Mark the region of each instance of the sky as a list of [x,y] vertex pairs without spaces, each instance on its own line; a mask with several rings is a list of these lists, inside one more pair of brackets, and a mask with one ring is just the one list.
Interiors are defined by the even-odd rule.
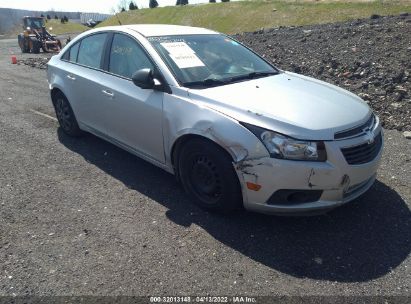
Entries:
[[[0,7],[5,8],[12,8],[43,11],[52,10],[58,11],[87,12],[112,13],[112,8],[117,8],[117,7],[121,0],[50,0],[0,0]],[[175,5],[176,0],[157,0],[160,6],[171,5]],[[148,7],[149,0],[135,0],[139,8],[144,7]],[[189,4],[208,2],[208,0],[189,0]]]

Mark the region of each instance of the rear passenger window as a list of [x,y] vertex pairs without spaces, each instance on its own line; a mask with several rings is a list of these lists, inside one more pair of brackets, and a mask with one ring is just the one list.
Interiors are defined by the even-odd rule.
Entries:
[[77,63],[90,67],[96,68],[100,68],[100,64],[103,52],[105,40],[107,35],[105,32],[101,34],[96,34],[83,39],[81,42],[77,59]]
[[145,53],[139,44],[133,39],[125,35],[119,34],[115,34],[114,36],[110,53],[109,72],[119,75],[124,77],[131,78],[133,73],[140,69],[147,68],[153,69],[154,67]]
[[68,60],[71,62],[76,62],[77,60],[77,56],[79,48],[80,43],[77,43],[71,47],[69,51]]

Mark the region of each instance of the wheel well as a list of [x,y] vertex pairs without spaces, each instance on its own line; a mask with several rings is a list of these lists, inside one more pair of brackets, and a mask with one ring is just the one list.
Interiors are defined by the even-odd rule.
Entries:
[[64,97],[64,93],[61,90],[57,88],[53,88],[50,93],[51,94],[51,98],[54,106],[56,96],[58,95],[56,94],[62,94]]
[[208,138],[200,135],[192,134],[188,134],[182,136],[175,141],[171,150],[171,160],[175,173],[178,179],[178,170],[177,166],[178,156],[180,152],[182,147],[188,142],[194,139],[199,139],[207,142],[219,148],[224,153],[232,160],[233,160],[233,158],[231,154],[225,149],[219,145],[215,142]]

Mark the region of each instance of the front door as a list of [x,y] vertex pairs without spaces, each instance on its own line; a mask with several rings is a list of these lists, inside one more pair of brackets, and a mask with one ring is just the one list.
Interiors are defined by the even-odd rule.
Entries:
[[108,67],[107,73],[102,73],[100,80],[101,89],[100,93],[103,100],[102,105],[108,117],[106,124],[107,135],[119,142],[159,162],[164,163],[165,159],[163,145],[162,122],[163,98],[164,93],[150,89],[142,89],[136,86],[131,80],[132,74],[139,69],[147,68],[154,69],[154,66],[140,45],[135,39],[124,34],[118,34],[114,34],[109,57]]

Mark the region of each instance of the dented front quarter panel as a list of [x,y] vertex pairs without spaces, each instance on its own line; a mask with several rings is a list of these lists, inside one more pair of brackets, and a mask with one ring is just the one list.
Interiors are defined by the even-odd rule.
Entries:
[[208,107],[191,99],[187,90],[183,88],[174,87],[172,95],[165,95],[163,114],[164,113],[163,127],[164,133],[164,144],[166,152],[166,163],[171,166],[171,154],[172,148],[177,139],[185,135],[191,134],[202,136],[211,140],[226,150],[232,157],[235,163],[243,160],[260,158],[269,156],[268,152],[261,142],[251,132],[241,125],[238,121]]
[[[244,179],[245,173],[240,169],[243,162],[253,159],[257,159],[269,157],[268,152],[259,139],[236,120],[230,117],[191,99],[187,89],[176,87],[172,87],[173,94],[165,95],[163,112],[164,116],[163,125],[166,166],[170,172],[174,172],[171,156],[172,149],[176,141],[181,137],[185,135],[196,135],[204,137],[214,142],[226,150],[231,155],[242,189],[244,203],[247,201],[247,190],[244,186]],[[176,113],[182,113],[177,116]]]

